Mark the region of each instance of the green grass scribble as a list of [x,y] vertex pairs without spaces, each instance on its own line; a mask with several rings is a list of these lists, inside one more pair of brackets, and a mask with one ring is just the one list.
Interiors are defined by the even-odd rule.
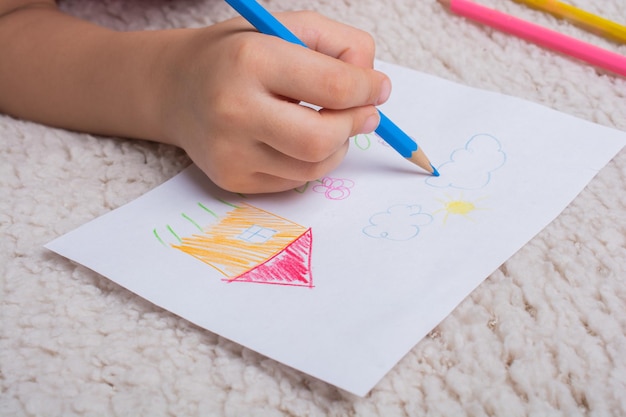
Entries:
[[172,235],[180,242],[178,243],[182,243],[182,239],[176,234],[170,225],[167,225],[167,228]]
[[212,215],[216,218],[219,218],[219,216],[214,212],[202,204],[203,203],[198,202],[197,205]]
[[158,233],[156,228],[154,229],[153,230],[154,236],[157,238],[160,243],[166,247],[167,247],[167,245],[161,238]]
[[203,230],[196,222],[187,215],[185,213],[181,213],[181,216],[193,224],[198,230],[202,232]]
[[241,208],[239,207],[238,206],[221,199],[217,199],[221,202],[225,204],[234,208]]

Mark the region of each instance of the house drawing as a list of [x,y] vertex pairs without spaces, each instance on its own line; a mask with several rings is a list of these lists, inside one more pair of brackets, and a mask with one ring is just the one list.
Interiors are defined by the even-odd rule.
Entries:
[[206,227],[189,237],[181,237],[178,244],[171,244],[172,247],[194,257],[217,270],[224,276],[224,281],[233,282],[249,282],[280,285],[313,287],[311,268],[312,230],[282,217],[248,204],[241,203],[219,218],[217,222]]

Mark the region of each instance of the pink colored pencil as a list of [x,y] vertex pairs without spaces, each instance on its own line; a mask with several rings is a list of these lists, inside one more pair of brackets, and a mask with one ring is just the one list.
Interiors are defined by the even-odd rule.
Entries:
[[466,0],[438,0],[443,4],[449,7],[452,12],[535,43],[539,45],[587,62],[596,66],[626,77],[626,56],[621,55],[581,41],[576,39],[528,22]]

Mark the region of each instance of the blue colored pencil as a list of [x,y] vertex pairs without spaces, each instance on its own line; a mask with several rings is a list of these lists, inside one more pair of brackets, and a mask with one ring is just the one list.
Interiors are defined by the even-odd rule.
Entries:
[[[380,122],[375,131],[381,137],[391,146],[404,157],[428,172],[435,176],[439,176],[438,172],[428,159],[418,144],[379,110],[380,118]],[[264,8],[254,0],[224,0],[260,32],[266,34],[275,36],[292,43],[306,47],[306,45]]]

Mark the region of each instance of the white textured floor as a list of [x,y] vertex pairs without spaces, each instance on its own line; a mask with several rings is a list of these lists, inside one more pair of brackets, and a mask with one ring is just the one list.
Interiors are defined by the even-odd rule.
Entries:
[[[43,243],[133,199],[179,172],[190,161],[180,150],[152,143],[88,136],[0,116],[0,415],[5,416],[421,416],[617,416],[626,415],[626,153],[622,151],[556,220],[493,274],[398,364],[366,398],[357,398],[216,336],[154,306],[92,272],[44,250]],[[470,85],[521,97],[603,125],[626,131],[626,80],[451,15],[434,0],[288,1],[271,0],[262,3],[272,10],[313,9],[371,32],[377,40],[378,58]],[[150,1],[76,0],[61,3],[69,12],[121,30],[148,29],[206,25],[235,15],[224,2],[217,0]],[[508,0],[480,0],[484,4],[497,7],[626,55],[626,46],[620,47]],[[576,0],[576,5],[626,23],[624,0]]]

